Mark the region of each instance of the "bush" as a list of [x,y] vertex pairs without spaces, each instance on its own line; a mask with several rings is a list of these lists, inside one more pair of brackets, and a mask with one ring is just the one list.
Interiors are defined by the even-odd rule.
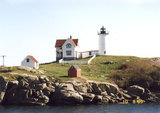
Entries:
[[112,74],[110,75],[113,81],[115,81],[115,82],[118,86],[123,88],[125,89],[129,86],[134,85],[138,85],[145,88],[149,88],[151,84],[155,81],[160,81],[160,65],[154,62],[148,61],[142,61],[138,62],[134,62],[120,65],[117,69],[110,73]]

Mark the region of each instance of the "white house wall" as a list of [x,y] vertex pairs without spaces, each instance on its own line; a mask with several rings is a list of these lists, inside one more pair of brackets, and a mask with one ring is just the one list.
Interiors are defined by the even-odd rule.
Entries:
[[[39,68],[39,64],[35,62],[28,56],[21,62],[21,66],[25,66],[33,68],[33,67],[37,69]],[[27,59],[29,59],[29,62],[27,62]]]
[[[75,47],[69,39],[67,39],[65,43],[64,43],[62,47],[63,51],[63,56],[64,58],[68,58],[68,57],[72,58],[76,57],[76,55],[74,51],[74,47]],[[71,48],[66,48],[66,44],[67,44],[70,43],[72,45]],[[68,51],[66,50],[71,51],[71,55],[70,56],[66,55],[66,51]]]
[[79,52],[77,52],[77,58],[82,58],[82,54]]
[[89,51],[87,52],[82,52],[81,55],[82,53],[82,58],[85,58],[90,57],[94,55],[97,55],[98,53],[98,51],[91,51],[91,55],[89,55]]
[[74,49],[76,53],[75,57],[78,58],[80,58],[79,47],[80,46],[76,46]]

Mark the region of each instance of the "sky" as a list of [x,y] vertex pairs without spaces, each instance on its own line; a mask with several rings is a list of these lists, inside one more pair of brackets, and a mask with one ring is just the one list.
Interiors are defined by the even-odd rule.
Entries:
[[[160,46],[159,42],[160,42],[160,0],[0,0],[0,55],[6,55],[5,60],[5,66],[16,66],[21,65],[21,61],[28,55],[32,55],[41,63],[50,62],[55,61],[55,43],[56,39],[66,39],[70,37],[71,34],[73,38],[79,38],[80,51],[90,50],[94,50],[98,49],[98,37],[97,33],[103,25],[109,31],[109,35],[106,36],[106,49],[107,55],[126,55],[142,57],[160,57],[160,51],[159,53]],[[0,65],[2,65],[2,57],[0,57]]]

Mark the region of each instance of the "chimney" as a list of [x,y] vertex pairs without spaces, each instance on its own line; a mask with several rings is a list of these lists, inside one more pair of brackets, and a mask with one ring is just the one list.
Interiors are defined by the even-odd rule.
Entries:
[[70,39],[72,39],[72,36],[70,34]]

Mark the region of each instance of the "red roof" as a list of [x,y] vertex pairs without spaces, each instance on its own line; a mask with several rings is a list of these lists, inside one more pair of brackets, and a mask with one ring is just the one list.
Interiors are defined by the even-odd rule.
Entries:
[[38,62],[33,56],[29,55],[29,56],[34,62],[38,63]]
[[[56,40],[55,48],[56,47],[62,47],[62,46],[65,42],[67,39],[60,39]],[[71,39],[70,37],[70,41],[76,46],[78,46],[78,39]]]

